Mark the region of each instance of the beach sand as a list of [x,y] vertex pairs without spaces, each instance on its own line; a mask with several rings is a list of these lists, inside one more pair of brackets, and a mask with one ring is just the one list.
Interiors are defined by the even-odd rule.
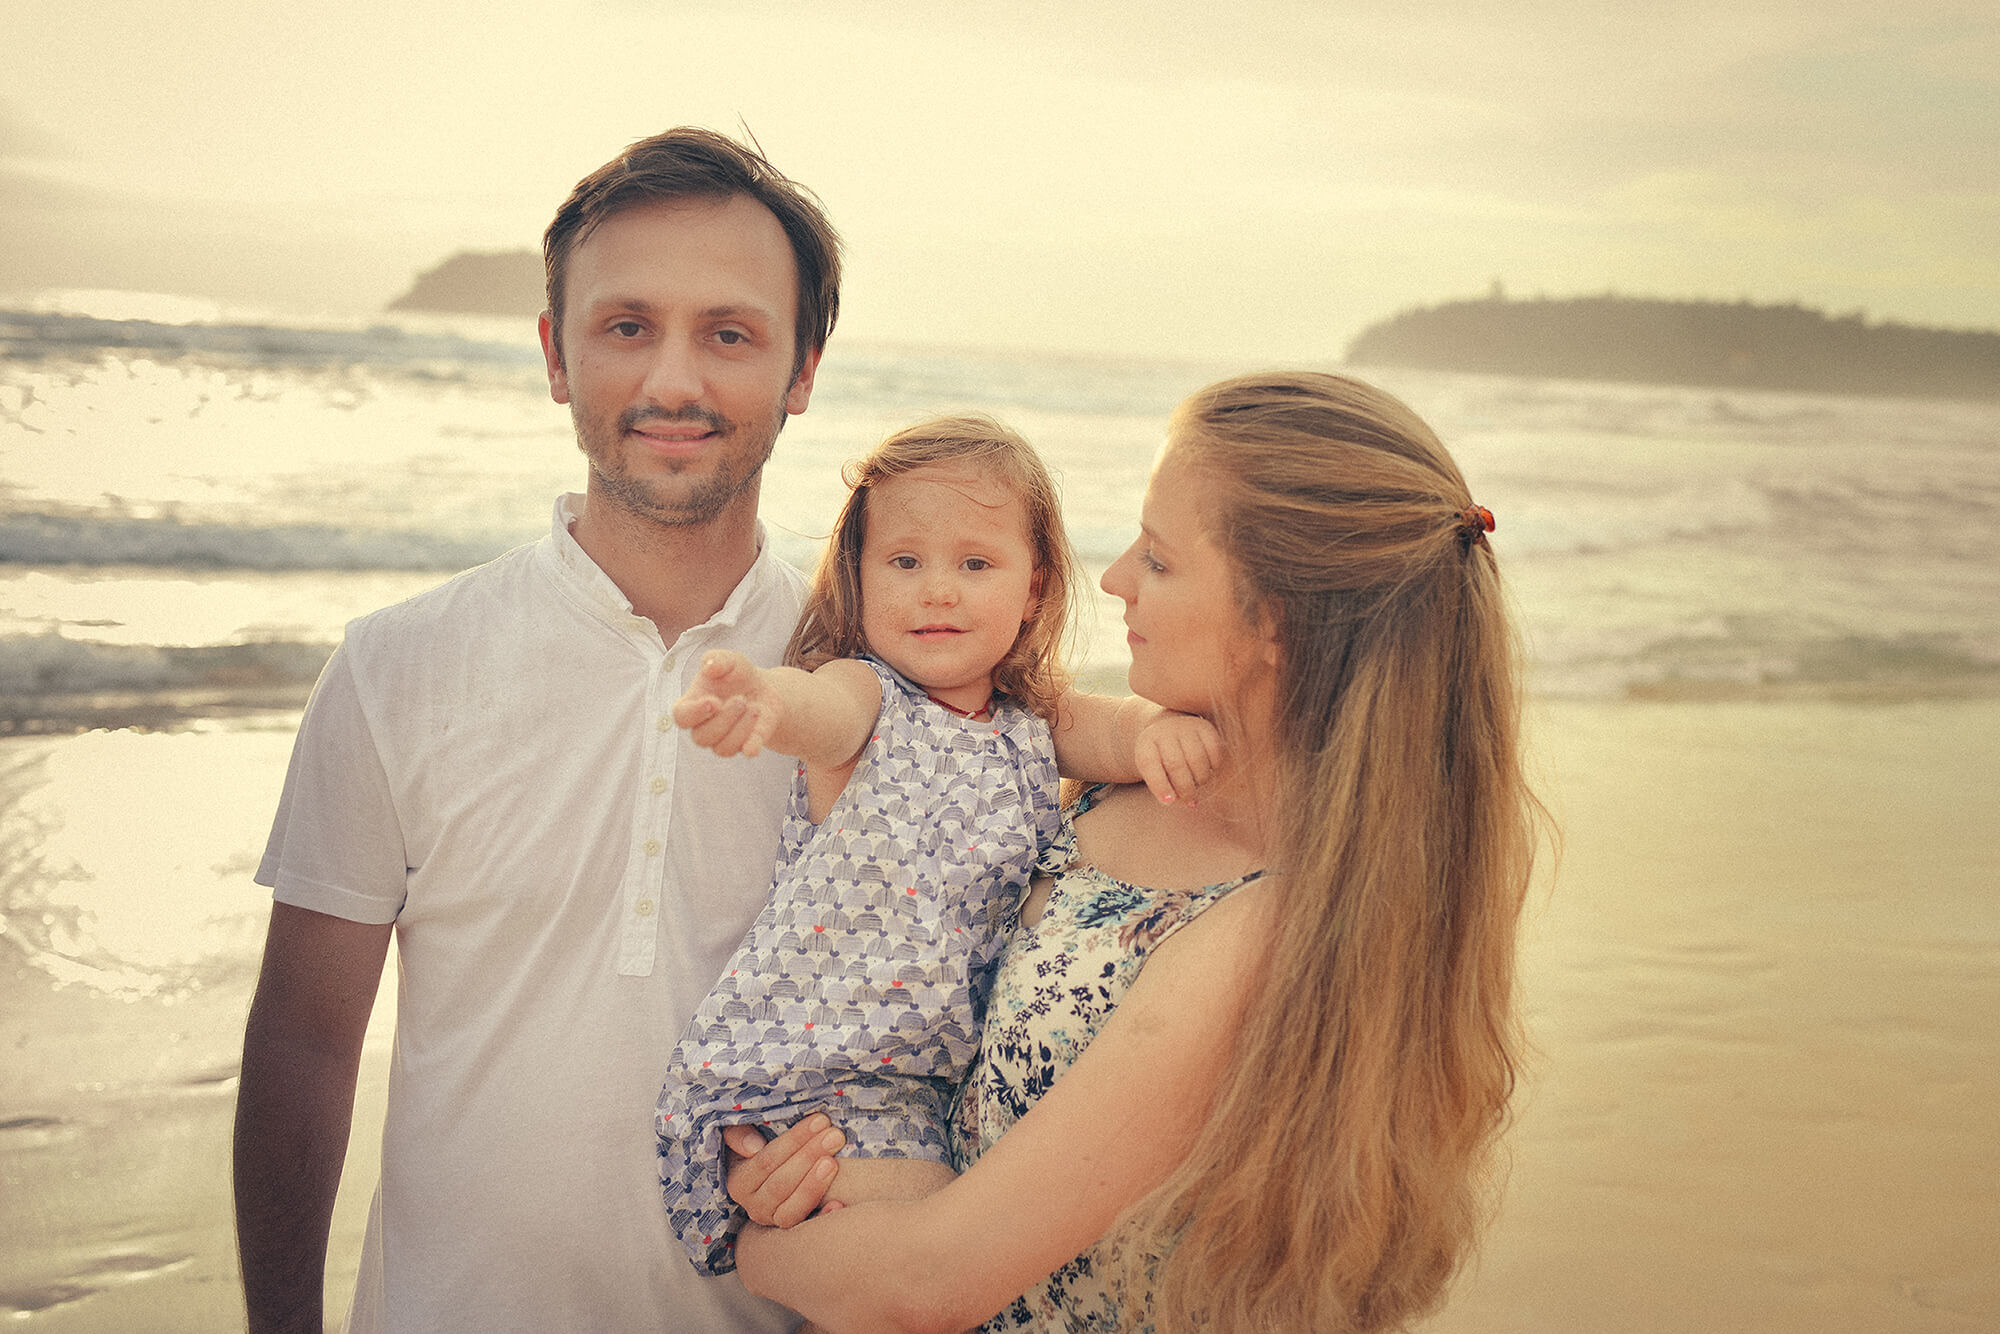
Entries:
[[[176,730],[125,730],[0,738],[0,928],[0,1297],[0,1313],[12,1327],[36,1331],[210,1331],[242,1328],[243,1314],[235,1260],[229,1150],[242,1032],[270,898],[250,881],[281,783],[298,713],[231,709],[226,719],[203,717],[199,699],[156,701],[146,717]],[[367,1039],[347,1176],[336,1210],[329,1266],[329,1320],[336,1325],[350,1291],[375,1173],[393,1019],[393,955]],[[78,958],[51,957],[51,938]]]
[[[1447,1334],[1685,1331],[1957,1331],[2000,1327],[2000,874],[1991,816],[2000,804],[2000,705],[1989,698],[1857,703],[1800,698],[1741,702],[1542,702],[1533,716],[1537,765],[1565,838],[1560,868],[1536,887],[1524,933],[1524,1001],[1536,1052],[1520,1098],[1505,1202],[1480,1256],[1428,1329]],[[227,1177],[235,1063],[253,965],[211,970],[202,988],[120,995],[81,979],[59,984],[13,927],[0,940],[0,1315],[25,1331],[209,1331],[240,1327]],[[0,795],[14,811],[1,884],[10,913],[34,901],[33,877],[92,873],[24,843],[127,844],[176,838],[229,932],[252,931],[263,893],[246,884],[283,775],[287,720],[232,719],[196,732],[0,738]],[[372,1182],[388,1053],[386,995],[372,1033],[329,1267],[329,1319],[344,1310]],[[155,811],[61,795],[103,788],[99,773],[150,766],[189,796]]]
[[1951,1331],[2000,1328],[2000,860],[1991,832],[2000,801],[2000,702],[1952,700],[1873,705],[1803,700],[1774,703],[1553,705],[1538,712],[1535,737],[1566,844],[1557,874],[1531,905],[1524,946],[1525,1007],[1538,1052],[1520,1101],[1506,1204],[1481,1258],[1432,1329],[1500,1334],[1558,1331]]

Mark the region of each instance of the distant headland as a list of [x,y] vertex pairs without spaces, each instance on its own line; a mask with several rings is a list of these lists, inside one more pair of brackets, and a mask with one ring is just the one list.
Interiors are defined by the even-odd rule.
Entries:
[[1404,311],[1365,329],[1347,348],[1348,363],[1545,377],[1855,394],[2000,399],[2000,332],[1951,330],[1865,320],[1859,313],[1835,317],[1795,304],[1661,300],[1608,295],[1555,299],[1508,300],[1497,284],[1490,296]]
[[[1834,317],[1802,305],[1640,298],[1611,294],[1565,298],[1509,299],[1497,284],[1488,296],[1406,310],[1367,327],[1348,346],[1345,360],[1355,366],[1392,366],[1526,376],[1854,394],[2000,399],[2000,332],[1929,328],[1891,321],[1871,322],[1858,313]],[[537,250],[459,252],[417,276],[409,290],[388,305],[393,311],[533,317],[545,306],[543,258]]]
[[535,251],[513,250],[497,252],[457,252],[440,264],[418,275],[410,289],[387,306],[390,311],[535,317],[545,305],[545,277],[542,255]]

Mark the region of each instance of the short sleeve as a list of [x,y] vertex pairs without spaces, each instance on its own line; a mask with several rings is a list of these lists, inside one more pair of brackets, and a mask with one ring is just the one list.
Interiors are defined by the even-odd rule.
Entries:
[[355,679],[351,652],[345,645],[331,657],[314,690],[293,749],[278,811],[255,882],[272,888],[277,901],[358,922],[382,924],[396,920],[406,895],[407,858],[393,794]]

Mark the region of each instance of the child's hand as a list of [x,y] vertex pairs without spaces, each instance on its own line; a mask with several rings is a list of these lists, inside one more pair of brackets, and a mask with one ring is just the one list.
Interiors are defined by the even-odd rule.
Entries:
[[[744,1208],[753,1223],[782,1228],[792,1227],[818,1211],[839,1166],[833,1156],[846,1143],[843,1135],[824,1114],[814,1113],[767,1143],[752,1125],[725,1126],[723,1134],[727,1148],[727,1188],[733,1201]],[[838,1201],[826,1201],[826,1208],[840,1208]]]
[[1159,801],[1167,804],[1177,799],[1193,801],[1197,788],[1213,776],[1223,757],[1220,731],[1208,720],[1195,715],[1167,712],[1147,722],[1140,730],[1135,747],[1135,762],[1148,788]]
[[723,757],[759,755],[783,717],[783,700],[766,679],[766,674],[741,653],[717,649],[706,654],[696,678],[687,693],[672,706],[671,715],[677,725],[689,731],[693,742]]

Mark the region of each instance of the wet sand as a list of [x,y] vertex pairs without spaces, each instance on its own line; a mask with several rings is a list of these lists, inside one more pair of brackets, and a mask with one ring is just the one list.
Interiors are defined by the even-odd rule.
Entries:
[[[0,1088],[0,1317],[26,1330],[177,1334],[242,1328],[243,1318],[235,1256],[228,1152],[241,1045],[269,893],[249,882],[282,778],[298,712],[262,713],[238,704],[221,719],[203,715],[200,699],[169,700],[170,725],[198,729],[0,736]],[[348,1175],[337,1206],[329,1269],[330,1321],[345,1311],[374,1177],[393,1016],[393,984],[386,980],[368,1038]],[[67,719],[41,710],[45,733],[57,733]],[[196,961],[179,972],[156,961],[181,957]],[[52,936],[77,957],[50,958]]]
[[[1780,701],[1543,703],[1535,717],[1537,756],[1566,840],[1559,872],[1535,891],[1524,941],[1524,994],[1537,1054],[1520,1102],[1506,1202],[1480,1258],[1428,1329],[1443,1334],[1687,1331],[1958,1331],[2000,1325],[2000,852],[1991,833],[2000,793],[2000,699],[1851,703],[1796,697]],[[109,996],[34,968],[11,933],[0,945],[0,1315],[25,1331],[205,1331],[241,1327],[229,1209],[228,1136],[248,970],[171,1000]],[[282,780],[283,747],[223,727],[177,747],[179,781],[251,809],[218,812],[212,859],[219,873],[238,874]],[[387,1061],[386,1003],[377,1012],[329,1266],[329,1319],[343,1311],[365,1217]],[[82,739],[0,739],[0,778],[39,756]],[[31,851],[7,848],[8,904],[39,865]],[[100,815],[105,840],[128,837],[124,823]],[[147,738],[96,735],[112,752]]]
[[1861,706],[1829,702],[1563,705],[1543,709],[1536,727],[1567,846],[1554,884],[1531,909],[1523,956],[1527,1012],[1539,1053],[1521,1102],[1507,1202],[1480,1262],[1430,1329],[1501,1334],[1555,1331],[1951,1331],[2000,1328],[2000,854],[1991,835],[2000,800],[2000,703],[1988,700]]
[[[192,1334],[241,1328],[244,1320],[235,1255],[229,1148],[247,985],[177,1003],[167,1024],[133,1013],[140,1004],[70,986],[53,989],[10,951],[2,951],[8,971],[0,983],[0,1040],[11,1055],[0,1091],[0,1310],[13,1328],[58,1334]],[[379,1156],[393,1008],[393,984],[381,998],[368,1041],[345,1177],[337,1204],[328,1264],[328,1326],[337,1330],[352,1284]]]

